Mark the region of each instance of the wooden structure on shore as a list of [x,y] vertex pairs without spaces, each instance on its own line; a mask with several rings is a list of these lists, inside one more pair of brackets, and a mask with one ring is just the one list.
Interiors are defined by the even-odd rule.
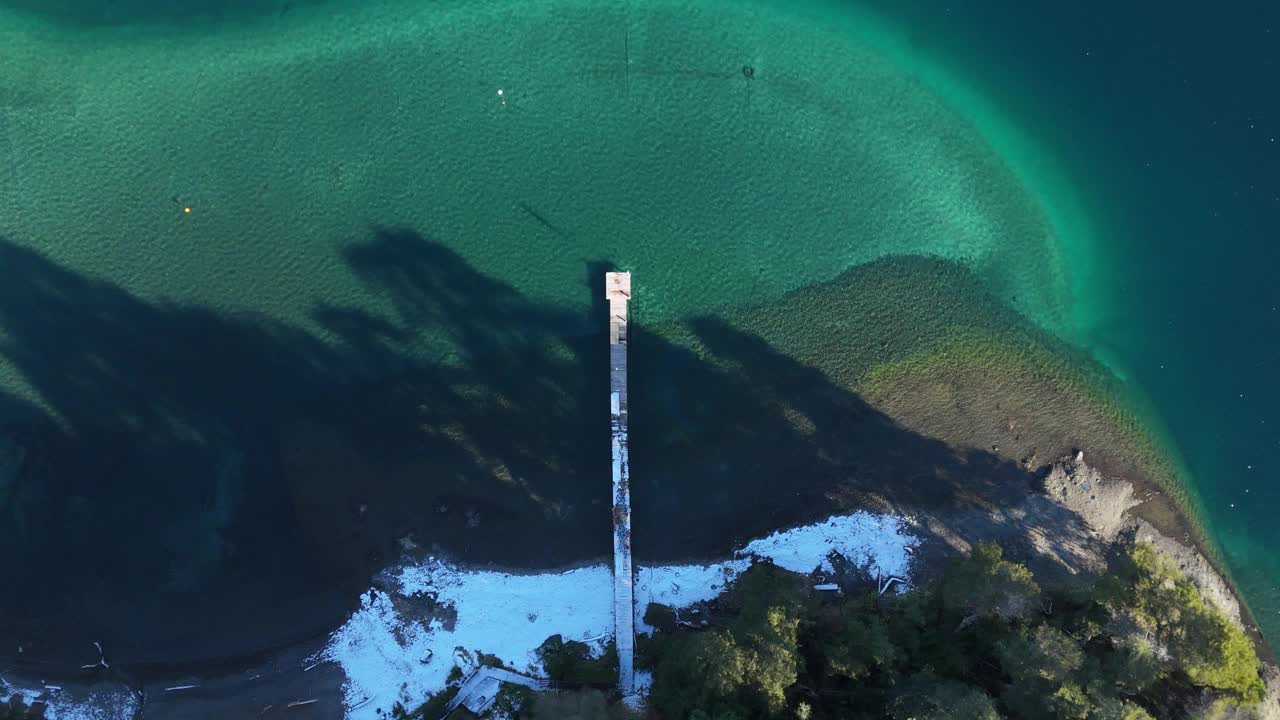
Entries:
[[545,690],[549,687],[547,682],[516,673],[505,669],[485,666],[481,666],[474,669],[459,687],[459,691],[448,704],[440,720],[445,720],[459,707],[464,707],[477,717],[484,715],[493,706],[503,683],[522,686],[535,690]]
[[612,459],[615,639],[619,660],[619,684],[624,696],[634,693],[634,581],[631,552],[631,532],[627,422],[627,311],[631,293],[630,272],[606,272],[606,295],[609,304],[610,378],[611,433]]

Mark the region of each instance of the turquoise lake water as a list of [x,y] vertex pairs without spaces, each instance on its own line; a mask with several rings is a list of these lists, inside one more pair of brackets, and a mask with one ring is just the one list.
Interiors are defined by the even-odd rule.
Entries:
[[[96,619],[153,591],[187,599],[216,583],[244,588],[221,607],[251,608],[299,589],[321,598],[328,581],[277,574],[301,540],[274,541],[259,523],[288,506],[302,534],[324,535],[333,518],[359,504],[352,493],[299,501],[298,487],[274,479],[323,466],[352,478],[377,473],[338,453],[316,462],[277,451],[275,434],[316,442],[327,430],[278,430],[296,415],[315,416],[333,382],[380,382],[422,362],[463,368],[511,343],[592,333],[590,270],[614,264],[636,273],[639,321],[653,324],[772,298],[890,255],[931,255],[962,267],[1033,323],[1085,350],[1150,399],[1189,471],[1210,532],[1269,638],[1280,637],[1280,526],[1270,520],[1280,494],[1269,455],[1279,446],[1280,295],[1273,277],[1280,245],[1280,9],[1260,2],[1213,10],[1128,10],[1104,3],[830,3],[648,2],[278,1],[8,0],[0,6],[0,420],[59,427],[45,454],[68,480],[44,488],[0,488],[12,544],[31,583],[61,564],[118,570],[120,582],[65,583],[71,612]],[[549,518],[567,506],[544,487],[524,488]],[[486,369],[489,385],[513,390],[499,363]],[[486,441],[474,437],[455,445],[481,454]],[[54,542],[39,524],[71,528]],[[347,415],[353,433],[378,434]],[[440,421],[440,437],[464,433]]]
[[1280,445],[1275,409],[1280,401],[1280,344],[1280,296],[1273,276],[1280,252],[1280,88],[1268,79],[1280,66],[1280,8],[1268,3],[1239,3],[1209,11],[1177,2],[1154,12],[1090,2],[1046,7],[1000,1],[961,8],[942,3],[881,3],[882,10],[913,29],[921,47],[950,58],[979,77],[992,98],[1038,136],[1082,187],[1097,228],[1102,268],[1093,290],[1103,301],[1092,305],[1086,344],[1116,359],[1125,374],[1149,393],[1183,454],[1207,512],[1206,523],[1268,637],[1280,634],[1280,531],[1272,516],[1280,499],[1280,483],[1269,457]]

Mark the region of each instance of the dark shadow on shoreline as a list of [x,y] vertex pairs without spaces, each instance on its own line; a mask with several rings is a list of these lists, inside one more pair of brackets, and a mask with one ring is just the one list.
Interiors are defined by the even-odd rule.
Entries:
[[[514,567],[554,567],[605,558],[609,551],[608,358],[602,280],[608,261],[584,263],[590,313],[536,304],[496,278],[485,276],[448,248],[408,230],[376,229],[373,240],[354,244],[344,254],[353,272],[395,308],[386,316],[336,304],[316,307],[314,317],[336,340],[260,317],[231,317],[203,308],[145,302],[112,284],[77,274],[24,247],[0,239],[0,351],[42,397],[44,409],[10,395],[0,398],[1,432],[27,450],[21,473],[0,499],[0,544],[8,549],[5,571],[15,591],[0,596],[0,667],[34,668],[53,676],[97,660],[91,642],[100,639],[119,667],[170,669],[261,652],[325,632],[341,622],[374,572],[409,551]],[[672,343],[648,328],[633,327],[631,372],[634,533],[638,561],[657,562],[721,556],[745,538],[857,508],[922,511],[993,507],[1026,495],[1031,475],[993,453],[955,448],[907,430],[819,372],[719,320],[699,317],[686,323],[701,351]],[[421,361],[423,345],[451,347],[448,361]]]

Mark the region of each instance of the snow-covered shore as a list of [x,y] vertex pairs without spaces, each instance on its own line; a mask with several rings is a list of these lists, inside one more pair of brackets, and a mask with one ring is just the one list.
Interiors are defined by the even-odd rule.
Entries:
[[107,687],[97,688],[69,687],[47,684],[26,684],[0,676],[0,705],[5,705],[14,697],[29,704],[38,698],[44,705],[43,720],[128,720],[134,717],[141,702],[135,694],[122,687]]
[[[445,687],[450,670],[456,665],[465,671],[475,664],[478,653],[492,654],[511,667],[537,675],[543,672],[534,651],[551,635],[584,642],[600,653],[613,637],[612,571],[604,564],[553,572],[522,574],[467,569],[439,558],[389,570],[387,589],[367,591],[360,607],[334,635],[316,661],[336,662],[348,678],[344,688],[349,720],[377,720],[376,707],[399,701],[410,707]],[[730,559],[705,565],[642,565],[637,568],[636,600],[637,630],[653,632],[641,619],[650,602],[680,609],[718,596],[727,584],[758,560],[767,560],[794,572],[832,571],[832,555],[885,575],[907,576],[915,541],[902,517],[857,513],[775,533],[749,542]]]

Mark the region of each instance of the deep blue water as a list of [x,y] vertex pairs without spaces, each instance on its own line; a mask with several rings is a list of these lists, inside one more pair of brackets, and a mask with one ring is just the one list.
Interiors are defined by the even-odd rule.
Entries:
[[1276,276],[1280,250],[1280,6],[1267,2],[1127,4],[1122,3],[878,2],[879,10],[910,27],[918,45],[957,63],[1053,150],[1099,214],[1094,220],[1108,245],[1107,320],[1092,339],[1111,348],[1134,380],[1151,395],[1186,460],[1207,511],[1206,523],[1268,636],[1280,635],[1280,526],[1280,473],[1273,459],[1280,445],[1280,290]]

